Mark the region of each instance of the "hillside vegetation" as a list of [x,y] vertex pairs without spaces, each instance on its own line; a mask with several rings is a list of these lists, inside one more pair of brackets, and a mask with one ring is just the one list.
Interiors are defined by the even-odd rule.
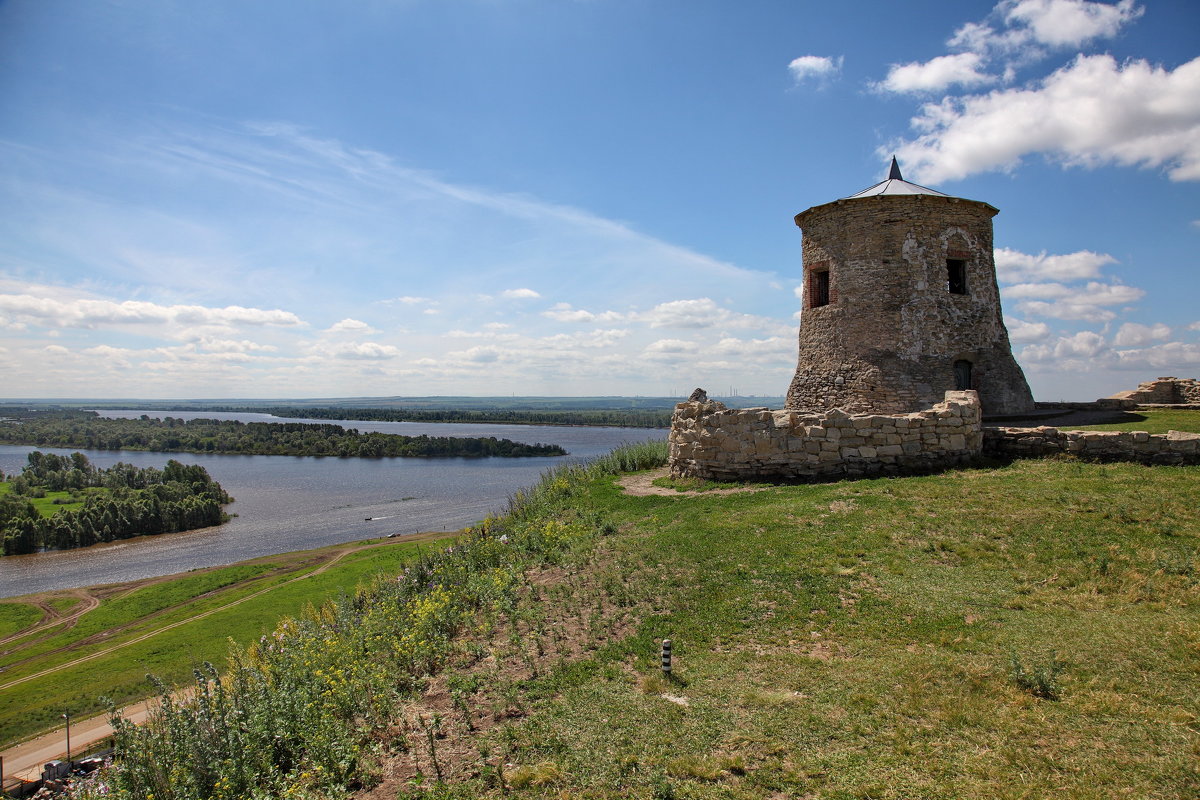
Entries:
[[[220,686],[211,671],[199,671],[199,704],[166,708],[156,729],[122,729],[123,768],[109,780],[117,797],[196,798],[262,796],[335,797],[356,786],[361,797],[829,798],[1182,797],[1200,785],[1200,646],[1200,524],[1195,505],[1198,468],[1089,464],[1066,460],[1020,461],[929,476],[802,486],[755,486],[753,491],[625,496],[614,474],[646,459],[565,468],[514,500],[512,514],[483,523],[456,545],[343,600],[282,624],[262,645],[236,653]],[[659,641],[674,640],[677,670],[669,681],[659,671]]]

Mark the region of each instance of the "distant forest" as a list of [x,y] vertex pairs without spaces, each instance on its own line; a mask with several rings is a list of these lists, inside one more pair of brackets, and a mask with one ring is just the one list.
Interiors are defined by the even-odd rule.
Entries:
[[28,463],[20,474],[0,484],[0,541],[4,555],[27,554],[42,549],[69,549],[141,535],[168,533],[218,525],[228,519],[221,507],[233,500],[203,467],[170,460],[164,469],[139,468],[121,462],[107,469],[97,469],[81,452],[66,456],[36,452],[28,454]]
[[469,409],[360,408],[272,407],[230,407],[228,411],[266,413],[281,417],[341,420],[458,423],[475,423],[656,428],[669,427],[672,411],[657,409],[587,409],[565,410]]
[[566,455],[566,451],[558,445],[537,444],[530,445],[493,437],[452,437],[406,436],[378,433],[363,433],[331,424],[244,422],[206,419],[184,420],[173,418],[106,419],[90,411],[27,411],[0,407],[0,443],[69,448],[227,454],[355,457],[522,457]]

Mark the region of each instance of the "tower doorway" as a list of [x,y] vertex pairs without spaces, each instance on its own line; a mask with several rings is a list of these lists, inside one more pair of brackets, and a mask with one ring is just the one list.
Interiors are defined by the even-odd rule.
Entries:
[[972,363],[964,359],[961,359],[954,362],[953,366],[955,382],[955,389],[960,391],[972,389],[973,367]]

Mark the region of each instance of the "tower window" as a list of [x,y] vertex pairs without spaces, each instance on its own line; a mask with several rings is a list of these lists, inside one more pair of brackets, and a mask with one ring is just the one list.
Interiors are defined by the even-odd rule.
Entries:
[[960,259],[947,259],[946,263],[947,269],[947,289],[949,293],[967,295],[966,262]]
[[828,305],[830,301],[830,275],[828,270],[813,271],[810,276],[810,308]]

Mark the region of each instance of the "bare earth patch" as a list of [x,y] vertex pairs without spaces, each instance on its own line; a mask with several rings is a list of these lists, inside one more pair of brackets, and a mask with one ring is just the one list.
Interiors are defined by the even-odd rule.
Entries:
[[680,490],[654,485],[652,481],[669,476],[668,468],[661,468],[656,470],[641,473],[624,475],[618,479],[617,483],[626,495],[635,496],[704,496],[723,495],[762,491],[773,487],[767,486],[749,486],[711,489],[702,491]]

